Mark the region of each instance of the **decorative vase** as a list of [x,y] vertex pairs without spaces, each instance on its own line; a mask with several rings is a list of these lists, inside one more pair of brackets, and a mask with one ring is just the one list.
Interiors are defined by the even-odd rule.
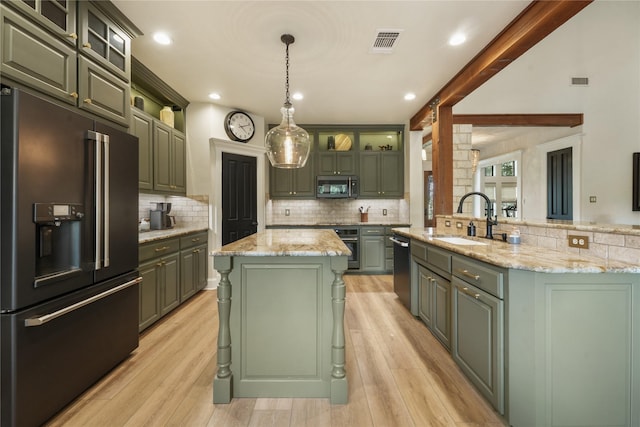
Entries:
[[160,120],[164,123],[172,127],[173,129],[174,125],[174,113],[171,108],[172,107],[166,106],[160,110]]

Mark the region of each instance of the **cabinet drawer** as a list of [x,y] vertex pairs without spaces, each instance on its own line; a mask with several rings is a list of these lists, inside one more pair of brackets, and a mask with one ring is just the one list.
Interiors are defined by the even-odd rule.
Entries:
[[180,239],[180,249],[186,249],[198,245],[207,244],[208,240],[208,232],[204,231],[205,232],[200,232],[192,234],[185,236]]
[[179,250],[180,238],[172,238],[144,244],[139,247],[139,263],[150,259],[159,257],[175,252]]
[[476,261],[456,256],[452,259],[452,274],[469,283],[499,298],[503,298],[503,273]]
[[415,257],[425,262],[427,262],[427,246],[426,244],[416,240],[411,240],[411,253],[412,257]]
[[427,260],[429,264],[447,273],[451,273],[451,269],[452,257],[451,253],[429,246],[427,248]]
[[380,236],[385,234],[384,227],[379,227],[363,226],[360,231],[362,236],[363,236],[371,235]]

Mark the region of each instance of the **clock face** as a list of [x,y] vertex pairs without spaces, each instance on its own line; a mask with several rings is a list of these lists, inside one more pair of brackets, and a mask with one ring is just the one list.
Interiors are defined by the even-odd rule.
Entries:
[[243,112],[237,111],[233,111],[228,114],[225,120],[225,130],[230,139],[241,142],[245,142],[251,139],[255,133],[255,126],[250,116]]

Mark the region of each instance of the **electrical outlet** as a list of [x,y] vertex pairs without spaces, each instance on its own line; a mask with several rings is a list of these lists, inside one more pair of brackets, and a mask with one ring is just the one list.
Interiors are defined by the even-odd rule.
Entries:
[[568,243],[569,247],[572,247],[584,249],[588,249],[589,247],[589,236],[568,235]]
[[383,209],[383,216],[387,216],[387,209]]
[[285,216],[290,216],[290,209],[285,209]]
[[456,222],[456,228],[458,229],[462,229],[463,227],[463,223],[461,222]]
[[597,201],[597,197],[595,196],[590,196],[589,199],[590,203],[596,203]]
[[445,220],[445,227],[451,227],[451,221],[449,220]]

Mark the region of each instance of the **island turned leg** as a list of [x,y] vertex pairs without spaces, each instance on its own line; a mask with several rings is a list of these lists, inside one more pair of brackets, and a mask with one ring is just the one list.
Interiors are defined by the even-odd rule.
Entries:
[[330,390],[330,400],[331,404],[346,404],[348,401],[348,387],[345,366],[345,345],[344,322],[345,302],[346,288],[343,278],[344,271],[347,269],[347,257],[331,257],[331,268],[335,275],[331,290],[332,296],[333,329],[332,332],[332,366]]
[[230,312],[231,306],[231,285],[229,279],[229,274],[232,269],[232,257],[214,257],[214,268],[220,273],[221,277],[217,290],[217,298],[219,318],[219,326],[217,348],[217,372],[213,382],[213,403],[230,403],[232,397],[232,384],[233,376],[230,368],[231,362]]

